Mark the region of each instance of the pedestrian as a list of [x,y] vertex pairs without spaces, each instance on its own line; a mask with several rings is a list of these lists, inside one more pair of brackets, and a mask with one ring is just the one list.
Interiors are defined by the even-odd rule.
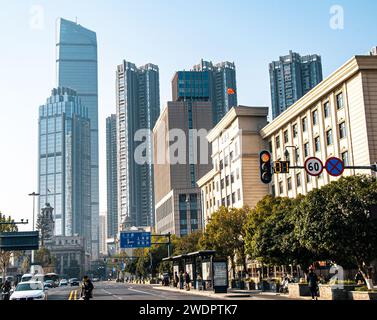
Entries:
[[93,291],[94,287],[92,282],[89,278],[88,276],[84,276],[82,284],[81,297],[84,300],[89,301],[92,297],[93,299]]
[[183,272],[180,272],[179,280],[180,284],[180,290],[183,290],[184,288],[184,277]]
[[307,282],[308,282],[312,297],[312,300],[318,300],[318,277],[314,271],[315,270],[311,267],[307,276]]
[[2,299],[5,300],[9,300],[10,296],[10,292],[12,288],[11,285],[10,281],[7,278],[1,288],[2,294]]
[[356,284],[361,285],[361,284],[364,285],[366,284],[364,277],[360,269],[355,276],[355,280]]
[[179,273],[175,272],[174,279],[174,287],[177,288],[178,287],[179,279],[178,274]]
[[187,273],[189,272],[185,272],[185,278],[184,276],[185,280],[186,290],[189,291],[190,291],[190,287],[191,279],[189,274]]

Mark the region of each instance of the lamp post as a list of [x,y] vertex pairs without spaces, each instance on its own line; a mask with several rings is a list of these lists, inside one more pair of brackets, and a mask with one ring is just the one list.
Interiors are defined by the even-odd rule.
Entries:
[[[31,193],[28,195],[33,197],[33,214],[32,227],[32,231],[35,231],[35,198],[40,196],[40,194],[35,192]],[[32,251],[31,263],[32,265],[35,261],[34,262],[35,256],[35,252],[33,249]]]

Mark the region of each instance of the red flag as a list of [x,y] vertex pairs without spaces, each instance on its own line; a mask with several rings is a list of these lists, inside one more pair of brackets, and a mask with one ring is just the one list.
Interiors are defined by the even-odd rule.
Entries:
[[235,90],[232,88],[228,88],[227,91],[228,95],[234,95],[235,94]]

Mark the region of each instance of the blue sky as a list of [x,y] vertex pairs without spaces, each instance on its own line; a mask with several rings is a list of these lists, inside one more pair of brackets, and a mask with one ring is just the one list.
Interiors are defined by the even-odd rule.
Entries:
[[[105,144],[105,117],[115,112],[115,67],[124,59],[140,65],[151,62],[160,66],[161,105],[171,98],[170,82],[175,71],[181,69],[189,69],[203,58],[215,62],[227,60],[236,62],[239,103],[245,105],[270,106],[268,63],[287,53],[291,49],[302,54],[317,53],[322,56],[324,76],[327,76],[355,54],[365,54],[377,41],[376,22],[377,2],[371,0],[337,1],[320,0],[316,1],[283,0],[258,1],[246,0],[137,0],[66,0],[30,1],[24,0],[8,1],[0,0],[0,210],[17,218],[31,218],[32,203],[27,194],[37,189],[37,128],[38,106],[44,103],[55,83],[55,22],[58,17],[76,20],[84,26],[97,32],[99,48],[100,140],[100,161],[101,212],[106,209]],[[336,30],[330,28],[330,7],[340,5],[344,10],[344,29]]]

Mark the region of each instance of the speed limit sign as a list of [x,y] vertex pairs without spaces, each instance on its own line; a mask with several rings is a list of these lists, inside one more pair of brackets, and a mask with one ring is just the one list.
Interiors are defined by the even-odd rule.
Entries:
[[305,169],[307,173],[308,174],[312,176],[318,176],[322,173],[324,168],[321,160],[315,157],[310,157],[312,158],[308,158],[305,163]]

